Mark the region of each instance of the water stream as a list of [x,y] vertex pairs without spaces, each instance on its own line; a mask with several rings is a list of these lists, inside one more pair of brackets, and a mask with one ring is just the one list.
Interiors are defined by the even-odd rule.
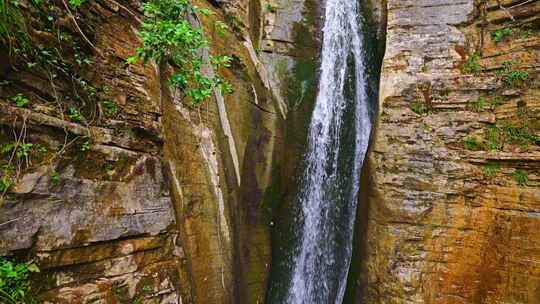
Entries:
[[308,134],[308,144],[298,193],[295,200],[297,211],[293,225],[294,242],[286,256],[286,274],[271,282],[269,300],[269,304],[311,304],[342,303],[347,283],[347,276],[352,254],[352,244],[362,164],[367,150],[371,128],[368,80],[366,69],[366,59],[363,34],[361,28],[361,3],[353,0],[327,0],[323,33],[319,90]]

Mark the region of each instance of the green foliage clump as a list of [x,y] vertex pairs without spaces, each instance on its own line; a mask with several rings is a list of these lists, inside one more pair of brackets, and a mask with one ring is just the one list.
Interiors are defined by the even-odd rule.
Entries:
[[483,67],[479,64],[480,56],[478,53],[471,54],[464,64],[462,68],[462,71],[468,74],[477,74],[481,72]]
[[500,170],[500,166],[496,164],[488,164],[483,167],[483,172],[486,177],[491,178],[495,177],[496,175]]
[[519,169],[514,172],[513,177],[516,182],[519,186],[523,187],[527,186],[529,182],[529,178],[527,172]]
[[501,28],[503,29],[494,30],[496,31],[492,32],[492,37],[495,42],[498,43],[502,42],[505,38],[510,36],[515,32],[510,28]]
[[84,121],[84,117],[77,108],[73,107],[69,107],[68,112],[68,116],[71,121],[79,123]]
[[219,20],[214,23],[214,27],[216,31],[219,36],[224,37],[226,33],[229,29],[229,26],[225,23]]
[[2,172],[2,176],[0,179],[0,193],[4,193],[8,191],[11,187],[13,185],[13,181],[10,172],[8,172],[9,167],[3,167]]
[[429,114],[429,109],[427,105],[423,102],[419,101],[415,101],[410,104],[410,106],[411,110],[415,113],[419,115]]
[[118,106],[114,101],[106,100],[102,102],[102,103],[106,117],[113,117],[117,115],[119,111]]
[[464,141],[464,145],[467,150],[476,151],[482,150],[483,146],[481,142],[475,137],[467,137]]
[[39,272],[39,268],[34,262],[22,263],[17,263],[4,258],[0,258],[0,302],[8,304],[26,304],[35,303],[30,293],[31,291],[30,277],[31,273]]
[[86,1],[87,0],[69,0],[70,7],[71,5],[73,8],[77,8],[83,5]]
[[60,183],[60,175],[57,171],[53,171],[51,175],[51,183],[56,186],[57,185]]
[[521,87],[529,78],[529,73],[525,71],[516,69],[513,67],[516,63],[509,61],[505,61],[503,64],[503,69],[500,73],[505,84],[509,87],[515,88],[516,87]]
[[29,102],[29,99],[27,98],[22,94],[18,94],[14,96],[10,99],[15,103],[16,106],[21,108],[26,106]]
[[487,138],[486,148],[493,150],[502,150],[505,144],[515,144],[526,147],[532,144],[540,145],[540,137],[534,134],[534,130],[525,124],[517,125],[507,122],[503,122],[489,127],[486,131],[486,140]]
[[27,157],[29,156],[30,152],[34,146],[32,143],[17,143],[13,142],[13,143],[4,144],[0,146],[0,155],[12,154],[18,158],[22,158]]
[[276,13],[277,9],[276,7],[271,4],[267,4],[266,6],[266,10],[271,13]]
[[517,70],[513,71],[509,71],[506,75],[505,73],[504,79],[505,83],[509,85],[510,87],[514,87],[521,86],[529,77],[529,73],[525,71],[522,71]]
[[488,105],[485,98],[483,97],[479,97],[476,101],[470,102],[468,106],[468,109],[474,112],[482,112]]
[[[137,49],[135,56],[128,58],[128,63],[133,63],[141,59],[145,64],[152,59],[158,63],[166,61],[176,67],[176,73],[170,77],[170,85],[184,92],[186,96],[190,97],[193,103],[197,104],[210,97],[214,88],[218,88],[225,92],[231,92],[231,87],[221,76],[217,75],[212,77],[205,75],[202,71],[204,56],[208,43],[201,28],[195,27],[191,21],[197,13],[210,14],[210,11],[197,8],[188,0],[151,0],[143,5],[146,17],[141,29],[142,46]],[[228,56],[209,56],[211,62],[216,69],[229,66],[232,58]]]

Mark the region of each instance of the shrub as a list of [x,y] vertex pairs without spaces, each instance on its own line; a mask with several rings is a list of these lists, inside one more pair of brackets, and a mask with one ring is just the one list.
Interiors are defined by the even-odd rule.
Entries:
[[68,116],[71,121],[79,123],[83,121],[84,119],[84,117],[77,108],[73,107],[69,107],[68,112]]
[[[197,8],[188,0],[151,0],[144,4],[144,12],[147,17],[143,23],[140,34],[143,42],[142,46],[137,49],[135,56],[128,58],[128,64],[141,60],[145,63],[152,59],[158,63],[166,61],[176,67],[176,72],[170,79],[170,85],[183,91],[185,95],[190,97],[193,103],[197,104],[210,97],[213,89],[217,88],[223,91],[230,91],[230,86],[223,78],[218,75],[211,77],[204,74],[202,70],[204,58],[203,54],[208,44],[201,29],[194,26],[190,21],[190,17],[200,13],[209,15],[210,11]],[[228,66],[233,58],[226,56],[209,57],[215,69]]]
[[31,294],[31,286],[29,280],[31,272],[32,273],[40,272],[36,264],[32,262],[24,263],[17,263],[4,258],[0,258],[0,299],[2,303],[13,304],[25,304],[34,303]]
[[71,5],[73,8],[77,8],[84,4],[87,1],[85,0],[69,0],[70,7]]

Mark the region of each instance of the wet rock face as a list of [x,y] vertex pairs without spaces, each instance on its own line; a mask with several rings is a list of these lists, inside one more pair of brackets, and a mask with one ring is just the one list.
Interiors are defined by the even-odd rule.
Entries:
[[539,259],[540,236],[536,232],[540,225],[540,203],[539,90],[537,70],[539,55],[538,13],[540,8],[537,2],[511,1],[499,1],[416,1],[388,0],[387,4],[388,14],[387,42],[381,82],[379,121],[368,163],[371,174],[367,240],[367,257],[364,263],[366,276],[365,303],[535,303],[540,301],[540,283],[537,274],[540,269],[534,261]]

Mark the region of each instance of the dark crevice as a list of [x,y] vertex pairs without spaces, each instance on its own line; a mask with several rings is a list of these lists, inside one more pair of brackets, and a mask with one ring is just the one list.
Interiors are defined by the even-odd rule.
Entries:
[[[365,303],[368,281],[367,267],[365,263],[368,256],[368,240],[370,201],[372,194],[373,185],[370,158],[373,146],[372,145],[376,131],[379,108],[378,98],[381,69],[386,46],[387,13],[386,8],[386,0],[360,0],[364,9],[364,21],[363,28],[366,46],[367,60],[366,64],[369,77],[369,85],[371,89],[372,120],[374,125],[371,132],[371,139],[367,154],[362,168],[358,201],[354,236],[353,243],[353,253],[347,281],[347,287],[343,303],[352,304],[360,304]],[[374,5],[379,5],[381,10],[378,15]]]

